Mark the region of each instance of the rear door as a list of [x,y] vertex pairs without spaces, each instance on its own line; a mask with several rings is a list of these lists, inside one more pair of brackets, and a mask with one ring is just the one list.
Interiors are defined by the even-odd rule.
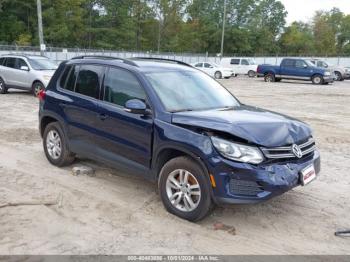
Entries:
[[230,64],[231,64],[231,68],[233,68],[233,70],[234,70],[236,74],[244,74],[242,70],[240,64],[240,60],[242,59],[232,58]]
[[7,57],[5,60],[4,65],[1,69],[1,73],[6,85],[11,86],[16,86],[16,79],[14,76],[14,75],[16,71],[15,66],[16,68],[16,58],[11,57]]
[[64,94],[60,99],[60,106],[66,119],[68,131],[68,137],[72,146],[72,151],[86,155],[94,154],[96,147],[96,136],[99,113],[97,104],[100,96],[102,81],[104,74],[105,67],[97,65],[71,65],[66,68],[64,73],[62,74],[68,77],[62,77],[60,82],[61,90]]
[[145,91],[139,79],[131,71],[116,67],[110,67],[105,77],[104,84],[104,91],[102,97],[103,102],[99,104],[101,116],[97,125],[99,129],[99,147],[102,151],[104,155],[112,161],[118,161],[118,163],[135,167],[139,170],[146,170],[150,167],[152,152],[153,117],[135,114],[125,111],[125,103],[131,99],[138,99],[148,103]]

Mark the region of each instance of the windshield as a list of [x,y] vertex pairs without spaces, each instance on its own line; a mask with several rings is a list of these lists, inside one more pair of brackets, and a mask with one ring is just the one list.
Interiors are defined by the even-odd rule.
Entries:
[[172,71],[168,72],[158,72],[145,74],[168,112],[190,111],[216,109],[223,108],[229,108],[239,106],[239,102],[228,91],[212,78],[201,72],[183,71]]
[[28,59],[30,64],[31,65],[33,69],[38,70],[56,70],[58,66],[56,66],[58,65],[51,60],[47,59]]
[[310,67],[315,67],[315,64],[313,63],[309,60],[305,60],[305,63]]

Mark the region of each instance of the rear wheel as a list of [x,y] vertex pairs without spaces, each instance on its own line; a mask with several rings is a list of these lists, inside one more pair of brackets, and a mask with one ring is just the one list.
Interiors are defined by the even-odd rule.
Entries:
[[252,70],[251,69],[248,73],[248,75],[251,79],[252,78],[256,76],[256,72]]
[[0,94],[4,94],[7,93],[7,87],[6,89],[5,83],[1,77],[0,79]]
[[40,92],[45,89],[44,85],[40,82],[35,82],[32,87],[32,92],[35,97],[37,97]]
[[187,157],[178,157],[167,162],[163,167],[160,173],[159,184],[159,190],[162,201],[167,211],[177,216],[190,221],[197,221],[205,217],[210,211],[212,204],[210,190],[210,185],[208,181],[207,176],[200,166],[193,160]]
[[336,76],[336,80],[339,81],[344,81],[344,79],[341,73],[337,71],[334,72]]
[[54,122],[47,125],[44,132],[43,137],[43,145],[46,157],[50,163],[56,166],[60,167],[69,165],[74,162],[75,156],[69,150],[67,144],[64,134],[61,127],[58,122]]
[[312,77],[312,83],[316,85],[320,85],[323,84],[324,81],[322,76],[320,75],[316,75]]
[[275,75],[273,73],[269,73],[265,75],[264,78],[265,82],[275,82]]
[[219,71],[217,71],[217,73],[216,71],[214,75],[215,79],[221,79],[222,77],[222,73]]

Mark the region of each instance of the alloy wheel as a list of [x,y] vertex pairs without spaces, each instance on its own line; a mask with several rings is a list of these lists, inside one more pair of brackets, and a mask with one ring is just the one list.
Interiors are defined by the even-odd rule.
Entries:
[[177,209],[184,212],[190,212],[196,209],[200,203],[201,197],[201,189],[199,183],[195,177],[188,171],[183,169],[177,169],[169,174],[166,183],[166,190],[167,196],[171,204]]
[[56,160],[60,158],[62,150],[62,146],[61,139],[59,134],[56,130],[52,130],[47,134],[46,143],[47,151],[52,159]]
[[34,89],[34,95],[37,96],[39,95],[40,91],[44,90],[43,89],[43,87],[39,84],[35,84]]

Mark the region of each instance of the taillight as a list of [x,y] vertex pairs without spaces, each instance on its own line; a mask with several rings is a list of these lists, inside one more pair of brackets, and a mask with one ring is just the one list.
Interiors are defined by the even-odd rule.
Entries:
[[40,101],[44,101],[46,96],[46,94],[45,90],[41,90],[38,94],[38,97]]

